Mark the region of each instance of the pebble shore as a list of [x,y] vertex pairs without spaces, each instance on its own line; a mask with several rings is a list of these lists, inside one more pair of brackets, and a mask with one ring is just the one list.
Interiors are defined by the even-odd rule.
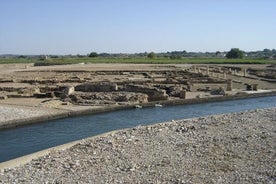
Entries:
[[217,115],[192,119],[174,121],[148,126],[139,126],[134,128],[121,130],[97,137],[85,139],[78,144],[68,149],[61,151],[55,151],[19,167],[0,171],[0,183],[89,183],[211,183],[276,183],[276,108],[270,108],[236,113]]
[[4,106],[0,106],[0,123],[2,123],[16,119],[22,119],[27,118],[40,116],[45,115],[47,115],[47,113],[41,110],[39,110],[35,108],[30,108],[28,109],[24,108],[20,108]]
[[24,106],[4,105],[0,104],[0,130],[3,129],[18,126],[24,125],[25,124],[36,123],[40,121],[58,118],[61,117],[66,117],[68,116],[68,112],[64,110],[54,109],[45,108],[41,107],[28,107]]

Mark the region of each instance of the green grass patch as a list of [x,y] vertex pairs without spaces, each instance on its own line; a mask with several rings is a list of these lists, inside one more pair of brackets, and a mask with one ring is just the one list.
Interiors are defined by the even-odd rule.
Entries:
[[10,64],[25,63],[33,63],[37,62],[37,59],[21,58],[0,58],[0,64]]

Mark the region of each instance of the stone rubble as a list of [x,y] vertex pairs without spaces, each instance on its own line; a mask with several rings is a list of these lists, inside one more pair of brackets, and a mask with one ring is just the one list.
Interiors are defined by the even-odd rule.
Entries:
[[260,109],[236,113],[209,116],[192,119],[174,121],[147,126],[140,126],[128,129],[124,129],[101,136],[85,139],[78,144],[66,150],[60,151],[56,151],[32,161],[23,166],[11,169],[5,169],[0,172],[0,183],[75,183],[197,183],[276,183],[275,173],[276,169],[275,157],[276,153],[276,121],[275,116],[276,112],[276,108]]

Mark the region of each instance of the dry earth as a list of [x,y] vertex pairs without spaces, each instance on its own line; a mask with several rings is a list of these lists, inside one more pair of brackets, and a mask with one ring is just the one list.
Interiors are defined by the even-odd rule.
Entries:
[[275,143],[276,137],[276,108],[262,109],[237,113],[218,115],[170,122],[148,126],[140,126],[130,129],[121,130],[107,134],[107,135],[83,140],[78,144],[66,150],[53,152],[45,156],[32,161],[25,165],[17,168],[4,170],[0,172],[0,183],[98,183],[251,183],[276,183],[276,147]]
[[[271,79],[265,78],[268,71],[274,74],[276,70],[275,66],[265,65],[208,65],[204,64],[200,65],[182,64],[81,64],[50,66],[35,66],[32,64],[4,64],[0,66],[0,129],[7,126],[13,126],[15,121],[19,124],[29,118],[37,119],[41,116],[51,118],[60,114],[74,112],[89,109],[105,108],[110,105],[120,106],[127,105],[133,105],[142,103],[153,102],[157,103],[163,100],[171,101],[179,99],[211,98],[221,96],[234,96],[240,93],[261,93],[276,90],[276,81],[272,77]],[[247,84],[252,85],[258,85],[258,90],[248,91],[244,91]],[[244,71],[248,71],[245,76],[244,78]]]

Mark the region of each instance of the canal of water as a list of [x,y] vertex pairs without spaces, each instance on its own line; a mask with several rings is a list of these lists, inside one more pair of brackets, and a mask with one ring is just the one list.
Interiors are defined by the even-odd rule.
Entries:
[[276,107],[276,96],[270,97],[263,97],[228,101],[186,105],[159,107],[154,107],[116,111],[107,113],[82,116],[57,120],[11,129],[0,131],[0,162],[6,161],[18,157],[62,144],[96,135],[114,130],[142,125],[154,124],[160,122],[181,119],[197,117],[216,114],[235,112],[260,108],[265,108]]

